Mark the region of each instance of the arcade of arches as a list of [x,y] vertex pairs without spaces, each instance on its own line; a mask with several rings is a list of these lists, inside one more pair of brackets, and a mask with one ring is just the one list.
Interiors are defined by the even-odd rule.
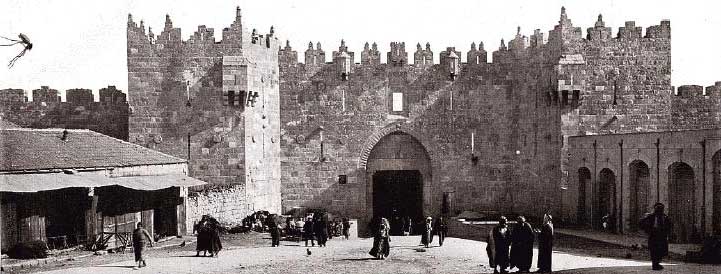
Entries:
[[677,243],[699,243],[707,236],[721,236],[721,129],[681,132],[666,132],[580,136],[569,137],[569,189],[563,193],[564,214],[567,219],[576,221],[579,225],[602,229],[602,220],[608,220],[609,230],[619,233],[645,235],[638,227],[639,220],[647,213],[652,212],[654,203],[660,202],[666,205],[666,212],[674,223],[671,241]]

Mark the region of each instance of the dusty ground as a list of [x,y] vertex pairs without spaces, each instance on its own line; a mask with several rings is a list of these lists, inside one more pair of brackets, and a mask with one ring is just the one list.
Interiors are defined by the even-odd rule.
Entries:
[[[485,254],[485,243],[471,240],[449,238],[443,247],[432,247],[420,253],[418,244],[420,240],[418,236],[402,237],[393,237],[391,255],[386,261],[372,260],[367,253],[372,243],[370,239],[346,240],[332,239],[325,248],[314,247],[310,248],[312,255],[306,255],[306,248],[294,242],[283,242],[281,247],[271,248],[266,235],[251,234],[225,242],[227,249],[222,252],[219,258],[195,258],[194,243],[185,247],[151,251],[148,262],[150,266],[136,271],[131,270],[134,264],[130,254],[104,256],[73,262],[73,265],[53,266],[54,270],[48,273],[231,273],[304,273],[460,273],[491,273]],[[599,256],[612,255],[623,257],[630,252],[632,258],[645,259],[643,251],[620,249],[610,245],[604,246],[594,242],[578,238],[568,237],[560,237],[558,241],[559,251],[554,253],[554,270],[560,273],[652,273],[649,262]],[[720,273],[720,267],[675,263],[667,266],[665,273]]]

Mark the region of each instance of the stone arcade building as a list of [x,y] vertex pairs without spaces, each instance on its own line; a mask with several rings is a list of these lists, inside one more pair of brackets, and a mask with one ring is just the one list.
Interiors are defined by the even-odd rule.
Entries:
[[[168,16],[160,35],[129,17],[127,31],[128,76],[130,113],[129,141],[189,160],[189,174],[210,184],[192,191],[188,204],[188,222],[202,213],[211,213],[228,222],[236,222],[255,209],[284,213],[296,208],[323,208],[337,214],[366,221],[373,215],[387,215],[394,211],[417,218],[425,215],[454,214],[466,210],[537,215],[550,210],[568,220],[590,223],[592,216],[576,208],[581,203],[589,211],[597,207],[589,201],[576,202],[578,158],[592,159],[574,149],[587,144],[585,137],[568,136],[715,128],[719,122],[718,93],[710,93],[695,101],[682,94],[675,97],[671,81],[671,28],[668,20],[645,30],[628,21],[614,36],[600,16],[584,37],[562,9],[558,25],[545,36],[539,29],[527,38],[520,31],[506,44],[502,39],[490,62],[483,42],[473,44],[465,56],[452,46],[438,52],[440,62],[435,65],[431,45],[418,43],[411,60],[405,42],[392,42],[383,64],[376,43],[367,44],[359,55],[349,50],[343,40],[327,61],[321,43],[309,43],[302,64],[288,42],[281,48],[272,28],[267,35],[245,29],[239,8],[232,25],[222,30],[222,40],[216,41],[214,29],[202,25],[185,41]],[[599,171],[587,166],[595,183]],[[706,202],[714,195],[706,188]]]

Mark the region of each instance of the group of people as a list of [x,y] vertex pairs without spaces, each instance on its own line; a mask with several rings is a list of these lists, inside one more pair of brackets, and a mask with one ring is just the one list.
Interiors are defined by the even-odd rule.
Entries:
[[[538,272],[547,273],[551,272],[554,229],[551,214],[544,214],[540,229],[534,230],[524,216],[518,216],[515,224],[510,228],[506,216],[500,216],[498,224],[489,232],[487,240],[487,252],[490,264],[495,273],[508,273],[509,269],[517,268],[519,273],[529,272],[532,266],[533,250],[535,239],[538,238]],[[648,242],[653,270],[662,270],[661,261],[663,257],[668,256],[668,238],[672,230],[672,223],[669,218],[664,212],[665,208],[662,203],[656,203],[654,207],[654,212],[645,215],[640,221],[640,228],[648,234]],[[217,219],[205,214],[200,221],[194,227],[194,232],[197,232],[197,256],[203,251],[205,257],[209,251],[211,257],[217,256],[222,247],[219,235],[221,227]],[[376,218],[371,223],[370,230],[373,234],[373,246],[369,254],[378,259],[384,259],[389,256],[391,240],[390,236],[391,226],[387,218]],[[302,226],[302,232],[306,247],[309,240],[313,247],[318,240],[319,246],[324,247],[328,238],[328,214],[315,214],[314,217],[308,217],[306,221],[295,225]],[[443,217],[439,217],[434,223],[431,217],[427,217],[423,225],[421,244],[427,248],[432,242],[434,234],[439,236],[439,246],[442,246],[448,231],[448,225]],[[143,251],[146,244],[153,245],[153,240],[148,231],[144,229],[142,223],[138,223],[134,231],[132,240],[137,268],[143,267],[147,265],[143,256]],[[266,219],[272,238],[272,246],[279,246],[280,233],[281,227],[274,216],[270,215]],[[348,238],[349,234],[350,223],[347,218],[343,218],[342,227],[344,237]]]
[[438,240],[439,246],[443,246],[443,244],[448,232],[448,225],[444,218],[440,217],[434,222],[430,216],[425,219],[423,226],[423,230],[421,238],[421,243],[424,247],[428,248],[433,241],[433,236],[436,235],[438,236]]
[[499,220],[499,224],[492,229],[489,233],[487,250],[490,266],[494,269],[494,273],[508,273],[508,269],[517,268],[519,272],[524,273],[529,272],[532,265],[533,251],[534,241],[538,233],[539,250],[538,263],[537,261],[538,272],[551,272],[551,256],[553,244],[553,226],[551,214],[544,214],[542,224],[540,230],[534,230],[531,225],[526,220],[524,216],[518,216],[516,224],[512,228],[508,226],[506,216],[501,216]]
[[202,255],[206,257],[209,252],[211,257],[217,256],[222,248],[222,244],[220,238],[220,231],[222,228],[219,222],[215,218],[208,215],[203,215],[200,221],[194,225],[193,232],[197,234],[196,256],[200,256],[201,250],[204,254]]

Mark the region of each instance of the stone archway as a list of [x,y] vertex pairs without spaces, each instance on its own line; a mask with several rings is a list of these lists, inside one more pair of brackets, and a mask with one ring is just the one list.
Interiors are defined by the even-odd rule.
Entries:
[[713,230],[714,235],[721,235],[721,149],[714,154],[712,159],[713,183]]
[[616,218],[617,214],[616,203],[616,176],[614,172],[607,168],[605,168],[600,171],[599,175],[598,190],[596,200],[598,205],[595,216],[594,221],[600,229],[602,223],[601,220],[604,216],[608,215],[609,227],[607,228],[611,231],[615,231],[617,222]]
[[639,159],[629,164],[629,189],[630,187],[629,196],[629,231],[634,232],[638,231],[639,229],[638,225],[639,221],[648,210],[648,198],[650,174],[649,168],[647,164]]
[[578,168],[578,190],[577,213],[577,222],[580,224],[584,224],[587,222],[586,205],[587,197],[586,193],[586,189],[588,184],[592,179],[590,170],[586,167]]
[[694,184],[695,177],[693,168],[687,164],[682,162],[677,162],[668,167],[669,177],[668,187],[669,191],[668,195],[669,197],[668,214],[674,225],[671,240],[677,243],[686,243],[693,242],[695,234],[694,228],[695,220],[695,204],[694,193],[695,189]]
[[366,165],[367,191],[367,216],[387,217],[391,223],[391,227],[401,227],[402,217],[409,217],[416,222],[431,211],[427,207],[429,199],[428,186],[431,181],[431,167],[430,158],[424,146],[413,136],[401,131],[394,131],[379,139],[370,151]]

